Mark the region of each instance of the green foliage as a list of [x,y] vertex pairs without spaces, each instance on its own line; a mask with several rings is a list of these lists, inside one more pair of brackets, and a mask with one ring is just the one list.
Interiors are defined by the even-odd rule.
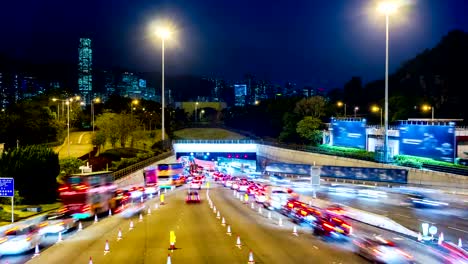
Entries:
[[[15,205],[19,205],[23,204],[24,199],[25,198],[20,195],[18,190],[15,190],[14,199],[14,203]],[[0,197],[0,204],[11,204],[11,197]],[[10,216],[11,218],[11,213]]]
[[321,145],[317,147],[310,148],[311,151],[320,153],[325,154],[344,157],[353,158],[363,160],[374,161],[374,152],[369,152],[365,150],[361,149],[351,148],[332,146],[326,145]]
[[326,105],[326,99],[320,96],[312,96],[314,97],[304,98],[297,102],[294,111],[297,114],[301,117],[311,116],[312,117],[316,118],[320,118],[325,115]]
[[394,160],[398,165],[418,168],[422,168],[424,164],[431,165],[442,166],[456,168],[468,169],[468,166],[460,165],[442,161],[438,161],[433,159],[421,157],[405,155],[395,155],[393,158]]
[[309,142],[312,142],[312,144],[316,145],[320,142],[321,142],[322,133],[319,129],[321,125],[321,120],[317,118],[315,118],[311,116],[307,116],[297,123],[297,125],[296,130],[299,136]]
[[57,197],[57,189],[58,185],[56,179],[60,172],[60,168],[58,154],[50,149],[43,146],[34,145],[20,148],[4,153],[0,159],[0,177],[13,177],[15,180],[15,189],[19,190],[19,195],[24,197],[24,203],[47,203],[54,202]]
[[60,168],[60,172],[57,182],[62,183],[65,176],[76,173],[79,173],[80,171],[79,167],[84,165],[83,161],[75,157],[68,157],[70,158],[66,158],[59,160]]
[[100,157],[104,157],[109,159],[113,161],[120,161],[121,159],[120,152],[114,149],[109,149],[99,155]]
[[93,136],[92,140],[92,144],[98,147],[98,149],[103,148],[107,140],[106,135],[103,131],[97,131]]

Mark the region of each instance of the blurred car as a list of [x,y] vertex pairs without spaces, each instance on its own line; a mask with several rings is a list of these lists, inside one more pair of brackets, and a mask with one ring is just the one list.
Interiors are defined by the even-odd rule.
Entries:
[[39,228],[35,225],[19,224],[5,231],[1,237],[0,235],[0,255],[10,255],[21,254],[26,252],[35,248],[35,246],[41,244],[42,236],[39,232]]
[[44,235],[49,234],[56,234],[66,232],[70,230],[78,227],[78,223],[77,219],[73,218],[72,214],[65,210],[59,210],[61,211],[52,212],[45,215],[44,216],[38,226],[39,228],[39,233]]
[[257,203],[259,203],[263,204],[266,200],[266,193],[263,191],[260,190],[255,193],[254,198]]
[[246,192],[249,186],[249,183],[246,181],[242,180],[239,184],[239,186],[238,190],[241,192]]
[[269,177],[270,181],[277,183],[286,183],[290,182],[290,180],[278,175],[272,175]]
[[406,201],[410,203],[416,208],[438,208],[448,206],[449,204],[444,202],[438,201],[418,193],[412,193],[406,195]]
[[468,252],[462,248],[459,247],[453,243],[445,241],[442,241],[440,245],[434,250],[436,254],[437,254],[443,259],[443,263],[448,264],[464,264],[468,263]]
[[315,220],[314,225],[314,235],[320,235],[340,239],[347,238],[352,232],[352,228],[350,224],[345,221],[341,218],[327,214],[323,214]]
[[356,253],[361,256],[373,262],[378,263],[390,263],[394,264],[407,263],[413,263],[413,257],[395,245],[394,243],[379,236],[369,237],[359,238],[355,239],[354,244],[356,245],[357,249]]
[[299,210],[307,208],[308,206],[307,204],[298,200],[290,199],[292,200],[288,200],[286,204],[281,207],[280,212],[285,215],[289,217],[291,217],[296,214]]
[[198,189],[200,190],[202,186],[202,182],[198,180],[194,179],[194,180],[190,182],[189,187],[191,189]]
[[306,208],[301,208],[292,214],[292,217],[293,221],[301,225],[304,224],[310,226],[315,226],[317,219],[322,216],[322,212],[319,210],[315,208],[311,207],[304,207]]
[[331,214],[332,215],[339,215],[339,216],[347,214],[346,213],[346,211],[342,205],[338,204],[332,204],[325,209],[327,213]]
[[186,203],[200,203],[200,197],[198,191],[190,190],[187,193],[186,199]]

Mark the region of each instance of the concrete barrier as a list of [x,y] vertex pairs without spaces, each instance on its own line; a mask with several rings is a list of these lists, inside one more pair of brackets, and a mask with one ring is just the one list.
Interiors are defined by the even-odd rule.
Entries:
[[360,167],[383,168],[402,168],[408,170],[408,184],[441,188],[458,192],[468,192],[468,176],[424,170],[415,169],[367,161],[353,159],[300,151],[285,149],[272,146],[257,144],[257,155],[272,160],[290,163],[296,163],[309,164],[324,165],[345,166]]

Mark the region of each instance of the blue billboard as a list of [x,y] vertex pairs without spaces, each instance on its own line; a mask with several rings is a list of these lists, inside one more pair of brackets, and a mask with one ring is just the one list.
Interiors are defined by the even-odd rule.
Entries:
[[400,133],[400,149],[399,153],[402,155],[420,156],[453,163],[455,158],[455,129],[454,125],[426,125],[404,124],[399,127]]
[[332,127],[333,145],[338,146],[355,148],[366,149],[366,123],[365,119],[357,121],[344,120],[340,120],[332,119],[331,123]]
[[404,169],[392,169],[378,168],[356,167],[330,166],[322,166],[320,176],[325,177],[337,178],[354,180],[383,182],[400,183],[406,184],[407,182],[408,171]]

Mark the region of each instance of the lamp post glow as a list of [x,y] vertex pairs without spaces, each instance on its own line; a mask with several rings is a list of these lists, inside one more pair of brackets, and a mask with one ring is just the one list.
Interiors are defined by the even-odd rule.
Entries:
[[195,119],[195,121],[196,123],[198,118],[197,117],[198,111],[197,107],[198,109],[198,104],[200,103],[196,102],[195,105],[195,117],[194,115]]
[[157,35],[161,38],[162,44],[162,87],[162,95],[161,99],[162,109],[162,142],[164,145],[165,135],[165,114],[164,116],[165,108],[165,91],[164,93],[165,79],[165,40],[170,37],[171,33],[167,28],[159,28],[157,31]]
[[423,105],[422,108],[423,111],[427,111],[431,110],[432,113],[431,118],[433,121],[434,119],[434,107],[429,105]]
[[388,162],[388,64],[389,58],[388,54],[389,46],[389,16],[397,11],[398,5],[393,1],[388,1],[379,3],[378,10],[385,15],[386,23],[386,32],[385,47],[386,45],[385,52],[385,91],[384,122],[384,162]]
[[371,110],[372,112],[376,112],[380,111],[380,125],[382,128],[383,122],[382,120],[383,116],[383,109],[381,107],[377,106],[372,106]]
[[359,109],[358,105],[357,107],[356,105],[354,108],[354,118],[356,118],[357,112]]
[[346,107],[347,109],[346,103],[341,102],[340,100],[338,103],[337,101],[337,106],[340,107],[344,106],[344,117],[346,117]]
[[100,103],[100,98],[96,98],[92,100],[91,101],[91,106],[92,122],[92,129],[94,135],[95,127],[95,121],[94,108],[94,104],[96,103]]

